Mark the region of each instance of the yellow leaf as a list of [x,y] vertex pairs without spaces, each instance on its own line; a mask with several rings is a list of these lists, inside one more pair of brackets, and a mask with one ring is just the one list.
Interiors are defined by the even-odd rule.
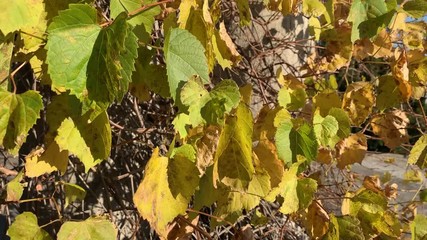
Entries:
[[341,105],[341,100],[336,91],[327,89],[327,90],[317,93],[313,98],[313,102],[315,107],[315,111],[319,110],[319,112],[322,117],[326,117],[329,113],[330,109],[335,108],[340,108],[342,104]]
[[410,98],[412,93],[412,88],[409,82],[409,72],[407,60],[406,56],[406,52],[401,50],[397,48],[395,52],[395,61],[392,67],[393,77],[394,75],[395,80],[398,84],[400,93],[401,93],[402,99],[407,102]]
[[166,238],[168,231],[168,226],[173,220],[176,217],[180,214],[184,214],[187,207],[188,202],[189,201],[179,194],[175,198],[169,188],[167,171],[168,163],[168,158],[159,155],[159,148],[154,149],[151,157],[145,169],[144,177],[133,198],[134,203],[138,210],[141,216],[149,222],[151,226],[161,237]]
[[408,141],[408,134],[406,129],[409,123],[409,119],[403,111],[399,110],[395,110],[390,112],[383,114],[378,115],[373,118],[371,122],[372,129],[374,133],[380,137],[384,141],[385,145],[391,149],[393,149]]
[[183,29],[187,28],[186,27],[187,22],[190,15],[191,8],[198,8],[200,1],[201,0],[182,0],[180,5],[179,7],[180,13],[179,11],[179,16],[177,22],[179,23],[179,27]]
[[259,142],[257,146],[253,149],[259,161],[259,164],[262,169],[265,169],[270,177],[271,187],[273,188],[278,186],[281,181],[284,171],[284,163],[278,158],[277,151],[275,144],[268,140],[264,140]]
[[325,235],[329,228],[329,217],[327,213],[322,206],[322,204],[318,201],[313,201],[308,208],[304,218],[304,226],[305,226],[308,233],[311,237],[313,239],[321,239],[322,236]]
[[330,164],[332,162],[333,158],[332,154],[332,150],[325,148],[320,148],[319,147],[317,156],[316,161],[323,164]]
[[355,163],[361,163],[365,156],[367,149],[367,141],[365,136],[361,133],[356,133],[342,140],[336,144],[337,162],[337,167],[341,169],[348,165]]
[[358,126],[364,122],[371,112],[375,101],[375,95],[373,91],[373,87],[370,83],[366,82],[355,82],[348,86],[346,91],[344,95],[342,107],[348,114],[351,120],[354,125]]
[[59,171],[64,174],[67,168],[68,164],[68,158],[69,152],[66,150],[60,151],[58,144],[53,140],[48,146],[46,150],[40,149],[35,150],[30,153],[26,158],[26,162],[25,166],[26,172],[26,176],[31,177],[37,177],[42,175],[46,173],[51,173],[55,171]]

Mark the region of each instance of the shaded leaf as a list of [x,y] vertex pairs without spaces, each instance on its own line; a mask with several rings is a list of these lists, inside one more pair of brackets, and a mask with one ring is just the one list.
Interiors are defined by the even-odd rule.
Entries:
[[64,187],[65,195],[65,208],[71,203],[77,200],[84,200],[86,195],[86,191],[81,187],[79,185],[67,183],[63,183]]
[[7,195],[5,200],[8,201],[12,201],[14,202],[19,201],[23,193],[24,189],[23,184],[22,186],[21,182],[23,178],[23,174],[21,171],[17,176],[6,185],[6,191]]
[[325,235],[329,228],[329,217],[328,215],[319,201],[313,201],[310,205],[307,210],[307,213],[305,213],[304,224],[305,228],[306,228],[309,235],[314,239],[319,239]]
[[419,214],[417,215],[416,215],[414,219],[410,224],[411,231],[412,235],[412,240],[425,239],[427,236],[427,217],[423,215]]
[[[11,68],[12,53],[14,45],[12,41],[6,38],[2,40],[0,36],[0,81],[2,81],[9,76],[10,66]],[[0,89],[7,91],[8,89],[8,81],[4,81],[4,82],[0,84]]]
[[427,135],[422,135],[417,141],[411,150],[409,156],[408,160],[408,164],[415,164],[421,168],[422,169],[424,169],[427,163]]
[[410,98],[412,94],[412,88],[409,82],[409,72],[408,65],[406,57],[406,53],[403,51],[399,51],[399,49],[396,49],[395,54],[395,58],[396,60],[392,67],[392,72],[395,80],[398,86],[403,101],[408,101]]

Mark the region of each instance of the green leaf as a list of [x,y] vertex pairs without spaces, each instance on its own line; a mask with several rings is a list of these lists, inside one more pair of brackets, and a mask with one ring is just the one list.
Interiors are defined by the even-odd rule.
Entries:
[[414,0],[410,1],[407,1],[403,6],[403,10],[404,10],[411,16],[415,18],[421,18],[425,16],[427,11],[427,2],[424,0]]
[[180,214],[185,214],[189,201],[180,194],[175,197],[174,196],[170,189],[168,181],[168,165],[169,159],[166,157],[159,156],[159,149],[156,148],[146,166],[143,180],[139,186],[133,198],[134,203],[137,208],[140,215],[149,222],[152,228],[161,236],[165,238],[167,237],[168,224],[173,221],[174,218]]
[[346,239],[363,240],[365,239],[362,228],[360,226],[360,222],[357,218],[350,216],[342,216],[340,217],[336,217],[338,223],[339,229],[339,239]]
[[318,113],[317,112],[314,114],[313,121],[313,126],[315,135],[317,140],[322,146],[327,147],[333,147],[336,145],[335,144],[340,140],[334,137],[338,134],[337,133],[339,128],[338,122],[333,116],[329,115],[324,118]]
[[197,186],[199,182],[199,172],[196,166],[196,151],[192,145],[188,144],[185,144],[177,148],[174,148],[170,157],[169,160],[167,171],[169,186],[171,192],[176,199],[178,194],[190,201],[191,197],[194,193]]
[[252,161],[252,139],[253,125],[252,114],[248,107],[242,102],[237,108],[235,114],[230,115],[225,121],[225,125],[221,133],[214,159],[214,186],[218,180],[234,190],[238,190],[245,191],[248,187],[250,181],[254,172],[254,167]]
[[384,0],[365,0],[367,1],[360,0],[356,0],[352,3],[347,21],[352,22],[352,27],[351,40],[353,43],[357,40],[361,38],[361,31],[359,27],[361,23],[370,19],[376,18],[388,12],[387,6]]
[[278,98],[279,105],[288,109],[288,110],[295,111],[304,106],[306,102],[306,97],[307,97],[305,89],[302,88],[290,89],[285,86],[279,91]]
[[77,200],[84,200],[86,195],[86,191],[81,187],[79,185],[67,183],[62,183],[64,184],[65,198],[65,208],[71,203]]
[[5,35],[18,30],[25,27],[31,27],[36,26],[39,22],[39,20],[42,15],[44,11],[43,0],[17,0],[12,2],[6,1],[0,1],[0,9],[2,9],[2,13],[0,16],[0,31]]
[[[134,16],[127,21],[134,27],[134,32],[138,37],[141,41],[146,42],[150,39],[151,32],[155,19],[154,17],[159,14],[161,10],[159,6],[155,6],[147,9]],[[128,13],[132,12],[140,8],[144,5],[150,4],[157,1],[151,0],[147,0],[143,1],[137,0],[111,0],[110,5],[110,15],[114,20],[120,13],[124,11]]]
[[[110,154],[112,137],[111,136],[111,131],[107,113],[103,110],[99,110],[88,112],[81,116],[82,105],[76,97],[68,94],[62,94],[52,98],[51,102],[48,106],[46,116],[49,127],[49,131],[45,139],[48,147],[54,139],[59,146],[58,151],[68,150],[71,154],[75,154],[84,163],[86,171],[108,157]],[[50,156],[55,157],[53,151]]]
[[411,150],[409,156],[408,160],[408,164],[415,164],[421,168],[422,169],[424,169],[427,163],[427,135],[422,135],[417,141]]
[[348,115],[345,111],[340,108],[331,108],[329,112],[329,115],[333,117],[337,120],[339,128],[337,132],[336,138],[339,140],[340,140],[349,136],[351,132],[351,126],[350,119]]
[[113,23],[107,27],[102,29],[97,23],[97,11],[88,5],[70,4],[70,8],[60,12],[58,16],[54,18],[48,29],[47,55],[48,71],[52,79],[52,89],[59,92],[68,90],[82,101],[86,100],[88,105],[92,105],[93,101],[104,108],[115,100],[120,100],[127,91],[134,65],[134,60],[137,56],[137,47],[136,36],[132,33],[130,25],[126,23],[127,14],[123,13],[117,17]]
[[185,82],[194,75],[199,75],[203,83],[209,83],[208,67],[206,58],[204,52],[204,48],[194,35],[193,35],[186,30],[174,28],[166,35],[164,48],[168,79],[170,89],[170,93],[173,99],[177,102],[177,97],[179,96],[182,85]]
[[410,224],[411,231],[412,235],[412,240],[419,240],[426,239],[427,237],[427,217],[423,215],[419,214],[417,215],[416,215],[414,219]]
[[424,189],[420,191],[419,196],[420,200],[423,202],[427,202],[427,189]]
[[296,162],[297,158],[297,155],[301,155],[307,158],[307,160],[311,161],[316,159],[318,146],[314,132],[313,128],[306,123],[304,123],[296,129],[293,129],[290,134],[290,143],[292,151],[293,157],[293,162]]
[[20,147],[26,140],[27,133],[36,122],[36,121],[40,116],[40,111],[43,107],[43,104],[41,95],[35,91],[30,90],[21,94],[16,94],[2,90],[0,90],[0,146],[3,146],[13,154],[17,154]]
[[117,237],[117,230],[114,225],[108,220],[102,217],[90,217],[84,221],[78,222],[73,222],[69,221],[64,223],[61,227],[59,231],[57,236],[59,240],[77,239],[82,240],[115,240]]
[[11,239],[32,240],[50,240],[51,238],[47,232],[39,227],[38,223],[37,218],[33,213],[29,212],[25,212],[18,215],[15,220],[9,228],[7,233]]
[[249,2],[246,0],[237,0],[236,2],[240,19],[240,24],[246,26],[250,24],[251,22],[252,17],[249,5]]
[[[300,201],[298,191],[305,188],[312,190],[314,185],[310,182],[303,182],[299,189],[298,186],[299,181],[297,176],[299,165],[305,161],[299,161],[293,164],[292,164],[290,168],[286,170],[282,177],[282,180],[278,187],[272,189],[270,193],[264,199],[271,202],[275,200],[278,195],[282,196],[284,200],[280,209],[281,212],[285,214],[294,213],[300,209]],[[305,205],[309,200],[310,191],[308,194],[302,196],[301,206],[305,206]]]
[[297,188],[297,192],[299,203],[299,209],[306,209],[312,202],[314,198],[314,195],[317,189],[317,183],[314,179],[310,178],[304,178],[298,180]]
[[275,142],[277,150],[277,153],[280,159],[284,161],[286,164],[290,165],[294,159],[293,156],[290,139],[290,135],[293,127],[292,121],[289,119],[282,121],[278,127],[275,136]]

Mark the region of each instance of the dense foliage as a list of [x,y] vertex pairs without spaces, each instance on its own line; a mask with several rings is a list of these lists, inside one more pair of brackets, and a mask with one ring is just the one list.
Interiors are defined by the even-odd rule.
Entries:
[[[223,224],[231,224],[235,235],[242,237],[244,231],[233,224],[250,211],[259,218],[265,217],[256,207],[269,202],[280,204],[279,211],[304,225],[308,235],[314,239],[398,239],[410,232],[414,240],[427,238],[427,217],[420,214],[405,218],[388,203],[395,197],[396,185],[383,186],[372,177],[367,177],[358,189],[350,189],[341,199],[341,214],[328,212],[317,193],[322,185],[321,177],[309,171],[314,162],[333,168],[345,169],[362,162],[368,149],[368,139],[375,139],[389,149],[403,151],[411,145],[408,164],[419,166],[424,176],[427,162],[426,119],[423,102],[427,83],[426,24],[421,19],[427,11],[427,3],[423,0],[402,1],[394,0],[264,0],[264,7],[283,15],[302,14],[308,19],[309,40],[314,43],[312,53],[297,71],[303,73],[297,76],[279,69],[276,74],[278,86],[274,103],[265,101],[258,114],[251,110],[254,85],[239,85],[232,79],[213,79],[216,70],[238,68],[243,54],[228,33],[222,0],[166,0],[157,2],[152,0],[110,0],[109,15],[91,1],[18,0],[10,1],[1,0],[0,31],[0,146],[11,155],[18,155],[36,121],[46,122],[42,142],[25,156],[25,168],[18,173],[2,167],[3,174],[16,175],[7,185],[2,204],[24,203],[44,199],[21,197],[28,181],[66,173],[72,156],[78,159],[84,166],[81,173],[96,172],[100,163],[109,158],[113,144],[112,127],[121,127],[109,119],[108,108],[130,94],[144,101],[151,101],[156,96],[172,100],[177,113],[173,116],[174,138],[166,150],[153,146],[151,157],[142,171],[144,176],[133,197],[134,206],[161,238],[173,238],[197,231],[209,238],[206,228],[198,227],[198,217],[209,216],[211,229]],[[117,229],[105,216],[92,216],[83,222],[64,219],[59,211],[59,219],[51,221],[62,223],[56,237],[60,239],[116,239]],[[38,217],[31,212],[19,214],[7,232],[12,239],[51,239],[50,234],[38,225]],[[59,209],[85,199],[86,190],[77,184],[56,178],[55,185],[64,190],[63,200],[56,201],[56,190],[47,198]],[[249,25],[253,21],[248,0],[235,0],[241,27]],[[384,64],[382,71],[366,70],[365,74],[350,78],[348,73],[355,64]],[[21,91],[19,82],[26,78],[19,72],[30,65],[36,80],[31,90]],[[421,184],[418,201],[414,198],[409,204],[417,205],[427,200],[427,191]],[[152,35],[154,25],[163,35],[157,38]],[[416,129],[418,134],[409,134],[407,129]],[[213,211],[205,214],[206,207]]]

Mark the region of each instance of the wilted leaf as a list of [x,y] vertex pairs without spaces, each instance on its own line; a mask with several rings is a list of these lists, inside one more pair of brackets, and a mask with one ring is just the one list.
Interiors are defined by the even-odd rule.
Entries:
[[393,76],[389,75],[382,75],[384,76],[380,76],[378,80],[379,82],[377,90],[377,94],[376,103],[377,108],[383,111],[388,108],[394,107],[398,105],[401,101],[401,93],[400,93],[398,85],[394,79]]
[[320,202],[316,201],[313,201],[310,205],[307,210],[307,213],[305,214],[304,225],[307,230],[308,234],[313,238],[311,239],[319,239],[323,236],[325,235],[329,228],[329,217],[327,213],[322,206]]
[[[157,147],[153,152],[151,157],[145,169],[144,177],[133,198],[134,203],[142,217],[148,221],[153,229],[161,236],[166,237],[168,225],[174,218],[180,214],[184,214],[188,204],[188,200],[181,195],[174,196],[171,191],[169,186],[167,170],[169,161],[167,157],[159,156],[159,150]],[[165,206],[169,206],[166,209]]]
[[213,47],[216,59],[223,69],[230,68],[236,64],[240,61],[241,57],[237,50],[235,45],[230,37],[227,32],[224,22],[219,23],[219,30],[215,32],[212,39],[213,43]]
[[373,87],[370,83],[366,82],[356,82],[349,85],[344,95],[343,103],[342,107],[348,114],[351,120],[354,125],[358,126],[363,123],[370,114],[375,103],[375,95],[373,91]]
[[258,158],[260,167],[268,172],[269,177],[270,175],[271,188],[277,187],[281,181],[284,171],[284,166],[283,162],[278,158],[277,151],[275,145],[271,142],[267,140],[262,140],[258,144],[253,150]]
[[374,133],[380,137],[384,141],[385,145],[391,149],[393,149],[408,141],[408,134],[406,129],[409,123],[409,119],[403,111],[399,110],[395,110],[390,112],[378,115],[372,118],[371,123],[372,129]]
[[170,227],[167,234],[167,239],[174,240],[182,240],[189,239],[194,231],[195,230],[193,226],[190,226],[187,222],[187,221],[196,226],[198,225],[199,220],[199,216],[197,216],[192,220],[190,221],[189,217],[185,216],[184,218],[188,220],[186,221],[185,221],[180,218],[175,219],[175,220]]
[[337,156],[337,166],[341,169],[348,165],[355,163],[361,163],[365,156],[367,149],[367,141],[365,136],[361,133],[356,133],[344,139],[337,143],[336,148]]
[[393,75],[395,80],[398,85],[399,90],[401,94],[402,100],[407,101],[409,100],[412,94],[412,88],[409,82],[409,72],[408,65],[406,57],[406,52],[398,49],[396,49],[395,54],[395,62],[392,67],[392,69]]
[[69,221],[64,223],[61,227],[58,233],[57,238],[59,240],[67,240],[71,239],[88,240],[116,240],[118,232],[113,223],[106,219],[102,217],[92,217],[80,222],[75,222]]
[[[11,68],[12,53],[14,45],[12,41],[9,39],[1,39],[1,36],[0,38],[0,81],[2,81],[9,76],[10,66]],[[4,82],[0,84],[0,89],[7,91],[8,89],[8,81],[4,81]]]
[[37,218],[33,213],[29,212],[25,212],[18,215],[15,220],[9,228],[7,233],[11,239],[19,239],[26,240],[24,239],[39,240],[48,240],[52,239],[47,232],[39,227],[38,223]]

